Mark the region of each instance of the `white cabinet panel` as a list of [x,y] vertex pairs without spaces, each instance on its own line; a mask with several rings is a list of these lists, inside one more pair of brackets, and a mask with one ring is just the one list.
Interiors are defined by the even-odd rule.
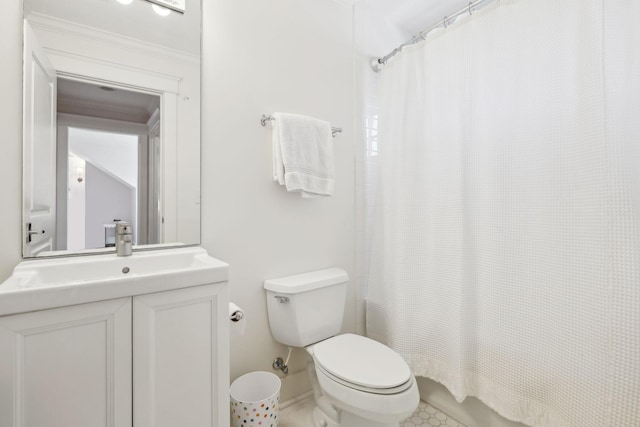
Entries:
[[0,317],[0,427],[144,427],[225,427],[229,421],[228,392],[229,374],[228,290],[225,282],[150,294]]
[[227,288],[216,285],[201,286],[134,297],[133,309],[134,315],[134,426],[139,427],[170,427],[179,426],[200,427],[223,426],[228,424],[228,404],[218,406],[220,402],[225,402],[228,391],[228,324]]
[[3,317],[0,320],[0,426],[7,427],[131,427],[131,298],[119,299]]

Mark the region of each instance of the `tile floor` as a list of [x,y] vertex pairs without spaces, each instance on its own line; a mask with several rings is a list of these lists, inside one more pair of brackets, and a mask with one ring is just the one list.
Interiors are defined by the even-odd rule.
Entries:
[[[399,427],[416,427],[420,426],[429,427],[439,426],[448,427],[467,427],[430,405],[421,401],[417,409],[412,416],[401,422]],[[279,427],[313,427],[311,419],[311,414],[314,406],[313,399],[310,397],[286,408],[280,411],[279,418]]]
[[423,426],[427,427],[436,426],[461,427],[466,427],[461,423],[434,407],[422,401],[421,401],[418,407],[412,416],[403,421],[400,425],[400,427],[412,427]]

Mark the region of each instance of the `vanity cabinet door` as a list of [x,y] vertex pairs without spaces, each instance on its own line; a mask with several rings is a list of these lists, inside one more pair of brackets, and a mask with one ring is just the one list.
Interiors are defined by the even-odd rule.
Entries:
[[228,320],[227,286],[216,285],[200,286],[133,297],[134,363],[134,427],[173,427],[178,426],[201,427],[227,427],[229,422],[228,397]]
[[131,298],[118,299],[9,316],[0,317],[0,427],[131,427]]

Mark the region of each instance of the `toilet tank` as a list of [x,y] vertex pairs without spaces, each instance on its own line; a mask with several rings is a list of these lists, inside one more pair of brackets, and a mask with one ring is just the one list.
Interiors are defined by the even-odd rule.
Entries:
[[345,271],[338,268],[331,268],[274,279],[265,280],[264,285],[267,296],[267,306],[270,328],[275,340],[288,346],[297,347],[303,347],[323,340],[339,333],[341,329],[346,298],[348,275]]

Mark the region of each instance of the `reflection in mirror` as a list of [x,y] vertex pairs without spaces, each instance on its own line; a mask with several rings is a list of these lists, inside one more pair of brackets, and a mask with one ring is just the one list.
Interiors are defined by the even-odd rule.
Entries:
[[23,256],[28,257],[112,250],[114,223],[121,220],[133,223],[134,245],[199,243],[199,174],[200,0],[186,0],[184,14],[162,9],[141,0],[124,5],[115,0],[24,0],[25,31],[24,84],[24,213]]
[[55,249],[76,251],[91,248],[114,247],[114,222],[125,221],[133,225],[133,245],[161,243],[160,216],[158,198],[160,182],[160,96],[106,86],[101,86],[58,78],[57,85],[57,115],[58,119],[56,175],[56,234]]

